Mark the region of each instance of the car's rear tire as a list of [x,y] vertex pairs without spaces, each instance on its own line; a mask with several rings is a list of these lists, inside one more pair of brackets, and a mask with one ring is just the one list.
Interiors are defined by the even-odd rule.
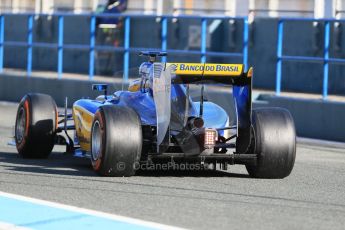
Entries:
[[91,132],[91,160],[94,171],[103,176],[130,176],[134,175],[140,160],[143,140],[141,122],[136,112],[132,108],[110,105],[106,105],[99,108],[95,114]]
[[296,153],[296,139],[295,128],[292,116],[288,110],[280,108],[262,108],[253,110],[252,119],[254,138],[253,148],[254,153],[258,155],[257,164],[247,164],[246,167],[250,176],[258,178],[284,178],[290,174],[294,165]]
[[27,94],[22,98],[17,111],[15,127],[15,139],[16,145],[19,155],[25,158],[44,158],[48,157],[52,150],[55,142],[57,123],[57,107],[55,102],[49,95],[41,94]]

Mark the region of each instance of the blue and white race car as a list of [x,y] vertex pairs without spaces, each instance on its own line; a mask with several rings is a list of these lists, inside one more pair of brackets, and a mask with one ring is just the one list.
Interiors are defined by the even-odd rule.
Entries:
[[[140,52],[150,59],[139,67],[139,78],[131,83],[126,91],[118,91],[108,96],[107,85],[101,84],[92,85],[94,89],[105,93],[94,99],[80,99],[73,104],[72,114],[68,114],[66,107],[64,113],[58,114],[55,102],[49,95],[37,94],[28,94],[23,97],[18,108],[15,127],[15,142],[20,156],[28,158],[47,158],[55,144],[67,145],[66,151],[90,158],[94,171],[103,176],[132,176],[141,165],[151,163],[181,163],[185,162],[203,164],[221,165],[221,169],[226,169],[229,164],[245,164],[250,176],[264,178],[282,178],[288,176],[293,168],[296,151],[294,122],[289,112],[281,108],[264,108],[252,110],[252,67],[246,73],[242,64],[179,63],[166,63],[156,62],[157,56],[166,56],[165,52]],[[204,99],[204,88],[205,84],[233,86],[233,96],[236,112],[236,125],[229,126],[229,115],[218,105]],[[190,95],[190,86],[196,84],[201,86],[199,101],[193,101]],[[75,137],[71,139],[67,130],[75,130]],[[67,121],[72,121],[74,125],[69,125]]]

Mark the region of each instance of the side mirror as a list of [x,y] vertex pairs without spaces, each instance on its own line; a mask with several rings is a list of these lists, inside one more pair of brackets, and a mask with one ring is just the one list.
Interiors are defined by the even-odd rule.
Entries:
[[104,91],[104,98],[107,99],[107,93],[108,85],[106,84],[93,84],[92,86],[92,90],[100,91]]

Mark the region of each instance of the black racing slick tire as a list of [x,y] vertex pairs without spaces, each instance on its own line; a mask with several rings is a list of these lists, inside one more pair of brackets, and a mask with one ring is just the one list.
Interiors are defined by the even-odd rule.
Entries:
[[91,132],[91,160],[94,171],[103,176],[130,176],[134,175],[140,160],[143,140],[141,122],[139,117],[133,109],[126,107],[111,105],[106,105],[99,108],[94,117]]
[[19,155],[25,158],[44,158],[48,157],[54,147],[57,125],[57,107],[55,101],[49,95],[41,94],[27,94],[22,99],[18,107],[15,126],[15,142]]
[[290,174],[294,165],[296,153],[296,138],[294,122],[292,116],[288,110],[281,108],[261,108],[253,110],[252,119],[254,138],[255,139],[253,144],[254,153],[258,155],[257,164],[247,164],[246,167],[250,176],[257,178],[284,178]]

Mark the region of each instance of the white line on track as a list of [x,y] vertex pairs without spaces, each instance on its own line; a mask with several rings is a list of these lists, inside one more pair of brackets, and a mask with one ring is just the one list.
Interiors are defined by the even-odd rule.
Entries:
[[0,222],[0,230],[31,230],[31,228],[22,227],[7,223],[4,222]]
[[[0,196],[6,197],[12,199],[28,202],[36,204],[43,205],[55,208],[62,209],[85,214],[98,217],[105,218],[112,220],[117,221],[138,225],[150,228],[158,229],[171,230],[181,230],[182,228],[166,225],[148,221],[117,215],[103,212],[99,211],[92,210],[59,203],[32,198],[20,195],[13,194],[0,191]],[[26,228],[21,228],[11,224],[5,223],[0,222],[0,229],[28,229]]]

